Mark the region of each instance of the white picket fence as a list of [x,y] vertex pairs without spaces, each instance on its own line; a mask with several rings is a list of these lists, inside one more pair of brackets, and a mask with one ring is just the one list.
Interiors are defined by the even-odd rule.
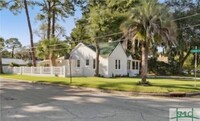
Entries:
[[9,74],[13,73],[13,67],[7,66],[3,66],[3,72],[7,74]]
[[[5,66],[7,67],[3,67],[4,74],[5,73],[10,73],[14,74],[27,75],[49,76],[51,76],[66,77],[70,76],[70,71],[68,67],[67,66],[53,67],[41,67],[43,66],[39,67],[13,67]],[[74,76],[82,76],[83,72],[82,74],[82,69],[80,68],[72,68],[71,71],[71,75]]]

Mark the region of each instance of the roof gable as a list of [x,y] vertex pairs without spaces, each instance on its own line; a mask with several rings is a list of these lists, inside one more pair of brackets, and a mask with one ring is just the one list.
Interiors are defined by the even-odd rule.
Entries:
[[[110,55],[114,50],[120,42],[121,41],[112,41],[114,42],[105,43],[101,43],[99,44],[100,50],[100,56],[105,57],[111,56]],[[96,52],[96,48],[95,45],[89,44],[85,44],[86,46],[95,52]]]

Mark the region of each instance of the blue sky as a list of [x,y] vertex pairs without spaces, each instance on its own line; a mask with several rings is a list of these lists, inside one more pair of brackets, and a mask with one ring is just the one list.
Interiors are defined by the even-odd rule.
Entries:
[[[24,45],[29,45],[29,34],[28,27],[26,19],[25,11],[24,10],[20,13],[17,15],[15,15],[8,10],[4,9],[5,10],[0,11],[0,36],[4,38],[5,39],[13,38],[18,38],[20,42]],[[60,21],[60,23],[66,30],[66,35],[69,35],[71,31],[75,26],[75,22],[74,19],[77,18],[81,18],[82,15],[80,10],[78,7],[75,13],[75,16],[67,18],[65,22]],[[39,8],[37,8],[33,9],[29,8],[30,17],[33,30],[34,31],[36,30],[41,22],[40,22],[35,19],[38,12],[39,12]],[[39,39],[34,33],[34,42],[35,42],[39,41]]]

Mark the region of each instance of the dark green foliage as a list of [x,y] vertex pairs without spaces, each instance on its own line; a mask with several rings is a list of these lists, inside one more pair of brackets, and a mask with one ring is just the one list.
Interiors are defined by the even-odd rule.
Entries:
[[[169,50],[168,50],[166,54],[171,60],[176,61],[177,67],[177,73],[181,74],[183,70],[184,64],[187,60],[190,54],[191,49],[194,49],[194,47],[200,45],[200,26],[191,27],[189,26],[198,25],[200,22],[200,14],[199,16],[200,10],[200,1],[198,0],[168,0],[167,2],[166,0],[166,5],[169,6],[173,13],[174,18],[178,29],[177,32],[176,42],[176,46],[175,46]],[[183,18],[185,19],[180,19],[179,21],[179,18]],[[190,16],[192,17],[187,17]]]
[[149,58],[148,64],[148,68],[149,66],[148,71],[151,73],[153,73],[157,75],[170,75],[174,73],[173,70],[174,70],[174,66],[172,64],[164,63],[166,62],[157,61],[157,59],[155,58],[151,58],[150,60]]
[[9,51],[5,49],[6,50],[3,50],[1,54],[2,54],[2,58],[11,58],[12,56],[11,52],[9,52]]
[[89,33],[87,31],[86,27],[88,23],[86,22],[88,22],[84,16],[83,18],[82,18],[76,22],[76,26],[73,30],[72,28],[72,31],[70,35],[70,39],[76,46],[79,42],[90,43],[91,43],[91,38],[90,40]]
[[53,66],[56,66],[56,60],[59,56],[60,57],[67,55],[69,52],[69,47],[65,42],[61,41],[57,38],[52,38],[48,40],[48,39],[43,40],[39,42],[36,49],[36,53],[37,57],[45,59],[50,59]]
[[14,58],[15,49],[20,48],[22,45],[18,39],[16,38],[9,38],[11,39],[7,39],[5,42],[7,48],[12,50],[12,58]]
[[138,49],[141,49],[142,54],[141,63],[141,72],[142,82],[146,85],[147,72],[148,66],[148,57],[151,53],[150,52],[155,52],[157,51],[151,51],[156,49],[155,48],[163,43],[167,46],[171,46],[174,42],[175,28],[174,22],[172,20],[172,16],[170,11],[165,6],[161,4],[156,0],[140,0],[140,4],[136,6],[132,9],[129,11],[128,18],[122,25],[121,23],[121,28],[124,34],[125,39],[123,40],[127,43],[128,40],[132,41],[133,54],[136,47],[136,43],[139,41],[138,47],[140,45],[142,46]]
[[29,62],[29,64],[28,62],[26,66],[30,67],[33,66],[32,63]]
[[4,49],[5,43],[4,39],[1,37],[0,38],[0,51],[2,51]]
[[19,67],[19,64],[13,62],[8,65],[11,67]]
[[4,40],[1,36],[0,38],[0,73],[3,73],[2,64],[2,52],[4,48]]
[[40,13],[38,13],[37,18],[40,22],[41,20],[44,25],[44,23],[47,24],[47,29],[46,33],[48,35],[45,37],[48,37],[43,39],[50,39],[50,37],[57,37],[55,36],[56,32],[56,25],[58,25],[58,21],[61,20],[65,21],[64,19],[69,17],[70,16],[74,15],[75,11],[75,7],[77,6],[82,7],[82,6],[85,2],[85,0],[52,0],[40,0],[42,1],[37,1],[36,4],[37,5],[40,7]]

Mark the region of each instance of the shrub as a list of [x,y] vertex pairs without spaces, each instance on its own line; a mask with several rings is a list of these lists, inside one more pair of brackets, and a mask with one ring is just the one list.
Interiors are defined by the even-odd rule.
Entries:
[[33,66],[32,63],[28,62],[30,63],[27,63],[28,68],[29,67]]
[[170,75],[174,73],[174,69],[177,67],[174,67],[174,65],[163,62],[157,61],[156,58],[153,58],[149,59],[148,63],[149,69],[148,67],[149,70],[147,71],[152,72],[157,75]]
[[19,64],[12,62],[8,65],[11,67],[19,67]]

